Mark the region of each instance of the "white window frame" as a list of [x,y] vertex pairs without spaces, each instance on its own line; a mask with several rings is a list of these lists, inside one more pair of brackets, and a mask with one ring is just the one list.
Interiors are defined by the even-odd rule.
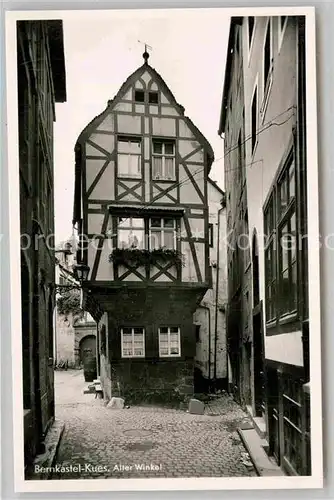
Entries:
[[[128,358],[145,358],[145,329],[140,327],[125,327],[121,329],[121,357],[125,359]],[[137,329],[135,328],[139,329],[140,328],[142,330],[143,346],[143,354],[139,355],[134,353],[134,329]],[[131,329],[132,339],[132,355],[124,355],[124,342],[123,337],[124,333],[123,333],[124,328],[125,328]]]
[[285,16],[285,20],[282,29],[281,26],[281,17],[283,16],[279,16],[277,19],[278,25],[278,53],[280,53],[280,49],[281,49],[284,36],[289,16]]
[[[180,327],[177,327],[173,326],[171,327],[159,327],[158,331],[159,343],[159,357],[163,358],[172,357],[181,357],[181,340]],[[179,353],[177,354],[171,354],[171,349],[170,338],[171,334],[170,329],[173,328],[178,328],[178,333],[177,331],[178,337],[178,349]],[[168,354],[161,354],[161,343],[160,338],[161,332],[161,328],[167,328],[168,330]],[[172,333],[175,334],[175,332]],[[166,333],[163,334],[166,335]]]
[[[164,248],[164,236],[165,232],[172,233],[173,231],[173,249],[170,250],[176,250],[176,219],[172,217],[153,217],[156,218],[160,218],[161,222],[161,224],[160,228],[158,227],[153,227],[151,226],[152,218],[149,219],[149,233],[150,241],[151,243],[152,232],[158,232],[160,229],[161,237],[161,247],[159,248]],[[168,218],[173,220],[173,228],[169,227],[164,227],[164,218]],[[168,247],[165,248],[169,249]]]
[[[132,179],[142,179],[142,155],[141,146],[142,142],[140,138],[134,137],[129,137],[123,136],[117,138],[117,178]],[[125,175],[120,172],[119,167],[119,156],[126,156],[129,158],[130,156],[134,156],[139,157],[139,170],[138,175],[130,174]],[[118,146],[119,142],[138,143],[140,144],[140,154],[132,153],[127,153],[119,152],[119,148]]]
[[[175,142],[162,139],[161,140],[157,139],[153,139],[152,142],[152,180],[161,180],[176,181],[175,155]],[[154,158],[162,158],[162,176],[158,177],[154,175]],[[173,175],[170,179],[166,177],[165,166],[165,162],[166,158],[169,159],[173,159]],[[154,153],[154,143],[162,143],[162,153]],[[173,144],[173,154],[165,154],[165,144]]]
[[[272,17],[269,17],[266,23],[264,41],[263,39],[262,56],[262,81],[263,95],[261,107],[260,112],[261,117],[262,115],[262,123],[263,123],[269,99],[269,97],[272,85],[273,77],[273,21]],[[270,33],[270,60],[269,71],[268,75],[267,82],[265,82],[265,76],[264,72],[265,68],[265,46],[267,33],[268,29]]]
[[[126,217],[117,216],[117,248],[123,248],[120,244],[120,234],[122,230],[129,231],[133,231],[140,230],[143,234],[143,245],[138,247],[139,248],[145,248],[145,218],[143,217],[137,217],[130,215],[132,216],[124,216]],[[119,226],[119,218],[125,218],[125,220],[129,222],[128,223],[127,225],[123,227]],[[142,226],[137,226],[133,225],[133,219],[140,219],[142,222]],[[130,247],[123,247],[126,248],[132,248]]]

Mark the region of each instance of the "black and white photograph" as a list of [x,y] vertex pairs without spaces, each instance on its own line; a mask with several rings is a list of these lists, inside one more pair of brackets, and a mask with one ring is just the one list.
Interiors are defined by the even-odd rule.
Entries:
[[315,46],[315,12],[312,7],[283,8],[108,10],[6,12],[6,58],[9,190],[10,202],[12,357],[15,472],[16,491],[110,491],[117,490],[313,488],[322,486],[322,448],[319,247],[327,244],[319,236]]

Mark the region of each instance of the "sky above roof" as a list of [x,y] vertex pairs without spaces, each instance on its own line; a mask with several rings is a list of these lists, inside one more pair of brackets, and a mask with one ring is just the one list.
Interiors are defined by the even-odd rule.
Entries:
[[115,96],[123,83],[143,62],[144,42],[151,46],[149,64],[158,71],[180,104],[185,107],[185,115],[191,119],[210,143],[215,154],[210,176],[224,189],[223,158],[223,142],[218,131],[230,18],[223,9],[200,9],[177,10],[111,11],[92,16],[90,11],[63,16],[67,93],[67,103],[56,104],[55,142],[54,146],[56,241],[64,240],[71,234],[72,226],[74,183],[74,146],[81,131],[93,118],[104,110],[108,100]]

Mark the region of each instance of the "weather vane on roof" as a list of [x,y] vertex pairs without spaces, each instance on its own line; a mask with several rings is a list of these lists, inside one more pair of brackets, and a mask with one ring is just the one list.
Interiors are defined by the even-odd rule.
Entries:
[[144,45],[145,47],[145,52],[143,53],[143,57],[146,64],[147,64],[149,56],[148,49],[151,50],[153,50],[153,48],[145,42],[143,42],[139,40],[138,39],[138,43],[140,43]]

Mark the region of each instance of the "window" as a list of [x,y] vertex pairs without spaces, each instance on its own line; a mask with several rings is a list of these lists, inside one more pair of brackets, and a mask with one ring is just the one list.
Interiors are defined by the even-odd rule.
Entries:
[[158,92],[152,92],[154,91],[150,92],[149,93],[149,103],[154,104],[158,104],[159,100]]
[[179,356],[181,355],[180,338],[180,329],[177,327],[160,327],[159,330],[159,357],[168,357]]
[[251,108],[251,140],[252,154],[254,154],[256,144],[257,140],[257,106],[258,108],[257,101],[257,88],[256,86],[253,96]]
[[281,314],[287,314],[296,311],[297,307],[297,273],[296,250],[296,219],[295,196],[295,171],[293,157],[291,156],[290,160],[278,185],[278,201],[280,222],[278,227],[279,255],[278,269],[280,281],[280,295],[281,301],[280,308]]
[[175,146],[174,142],[170,141],[165,141],[153,140],[153,155],[152,172],[152,176],[154,180],[175,180]]
[[142,104],[145,100],[145,92],[142,90],[135,90],[135,101],[137,102],[141,102]]
[[274,221],[275,217],[274,208],[274,197],[272,196],[267,208],[267,212],[265,216],[265,223],[267,243],[265,250],[265,264],[266,286],[266,317],[268,323],[276,318],[276,263],[275,240],[275,226]]
[[214,232],[213,225],[211,222],[209,225],[209,246],[212,248],[214,245]]
[[47,198],[47,180],[46,175],[47,177],[46,166],[46,161],[44,153],[41,150],[41,155],[39,167],[39,192],[40,198],[39,202],[40,212],[40,221],[44,227],[46,222]]
[[269,79],[271,74],[272,66],[272,25],[270,17],[269,19],[266,31],[264,49],[263,62],[264,60],[264,93],[268,92]]
[[237,146],[237,181],[239,182],[243,180],[243,176],[244,156],[244,145],[241,138],[241,132],[239,132]]
[[102,325],[100,333],[100,351],[105,357],[106,355],[106,329],[105,325]]
[[145,357],[145,333],[143,328],[133,327],[121,328],[121,340],[122,358]]
[[200,325],[195,325],[195,334],[196,342],[200,342]]
[[254,17],[248,17],[248,30],[249,42],[249,46],[251,45],[254,29],[254,21],[255,23]]
[[295,166],[293,153],[291,153],[280,177],[277,182],[264,213],[264,219],[266,239],[265,258],[266,294],[266,318],[267,322],[281,319],[285,316],[297,313],[297,262],[296,258],[297,252],[296,213],[295,190]]
[[175,249],[176,232],[175,227],[176,223],[175,219],[171,218],[150,218],[150,247],[153,249],[165,248],[170,249]]
[[145,233],[145,226],[143,218],[135,217],[129,216],[131,217],[118,217],[117,228],[118,248],[123,248],[142,249],[146,246],[144,245]]
[[293,378],[288,376],[283,376],[283,426],[284,446],[283,455],[289,466],[298,474],[303,474],[302,463],[302,438],[303,434],[302,429],[302,382]]
[[280,52],[284,35],[288,19],[288,16],[281,16],[279,17],[278,26],[278,52]]
[[132,138],[118,138],[118,153],[117,157],[118,165],[117,164],[118,172],[118,177],[133,178],[141,178],[141,143],[140,139]]

